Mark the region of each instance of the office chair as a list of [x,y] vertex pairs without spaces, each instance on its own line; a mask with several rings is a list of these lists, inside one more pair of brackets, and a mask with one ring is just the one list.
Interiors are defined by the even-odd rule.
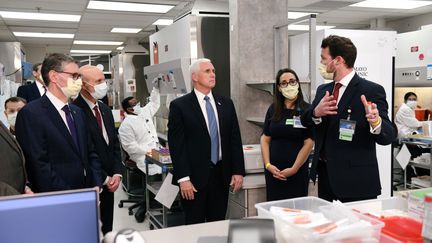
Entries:
[[[136,162],[130,159],[126,151],[121,147],[122,157],[123,158],[122,162],[126,169],[123,178],[122,183],[122,187],[128,196],[128,199],[124,199],[119,201],[118,207],[122,208],[124,203],[132,203],[134,204],[128,207],[128,215],[133,215],[134,214],[133,210],[141,206],[141,205],[145,205],[145,179],[142,174],[142,172],[137,167]],[[133,185],[137,180],[140,181],[138,186]]]

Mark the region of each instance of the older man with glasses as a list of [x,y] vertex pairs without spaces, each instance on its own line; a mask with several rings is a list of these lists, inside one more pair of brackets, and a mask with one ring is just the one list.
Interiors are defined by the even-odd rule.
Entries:
[[94,150],[93,145],[85,124],[85,117],[81,109],[69,102],[69,98],[78,96],[82,83],[77,63],[72,57],[61,54],[51,54],[46,57],[42,65],[42,77],[48,89],[45,95],[27,105],[19,112],[16,123],[16,137],[24,152],[28,178],[35,192],[42,192],[75,189],[98,186],[102,186],[101,165],[100,161]]

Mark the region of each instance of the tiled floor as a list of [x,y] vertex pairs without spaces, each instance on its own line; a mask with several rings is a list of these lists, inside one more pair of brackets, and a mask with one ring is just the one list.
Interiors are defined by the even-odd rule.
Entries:
[[[127,198],[127,194],[120,188],[115,192],[114,205],[114,214],[113,231],[118,231],[125,228],[131,228],[136,230],[139,231],[149,230],[149,223],[147,219],[143,222],[142,223],[138,223],[135,219],[134,215],[129,215],[128,212],[128,206],[133,205],[129,203],[125,203],[122,208],[118,208],[118,204],[121,199],[125,199]],[[136,210],[135,208],[134,213]]]

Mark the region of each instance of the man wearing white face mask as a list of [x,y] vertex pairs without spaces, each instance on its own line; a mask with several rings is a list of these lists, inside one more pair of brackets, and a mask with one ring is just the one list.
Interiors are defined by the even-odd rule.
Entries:
[[404,103],[400,107],[395,117],[395,123],[398,129],[398,138],[402,138],[417,132],[417,129],[422,126],[422,123],[416,119],[414,111],[417,105],[417,96],[414,92],[409,92],[404,95]]
[[12,134],[15,135],[15,128],[16,118],[18,113],[26,104],[26,100],[20,97],[11,97],[5,101],[5,110],[4,112],[7,118],[9,125],[9,129]]
[[40,98],[28,104],[19,112],[16,123],[16,137],[24,153],[28,178],[35,192],[44,192],[76,189],[102,186],[101,165],[90,136],[85,121],[85,115],[79,107],[68,102],[72,96],[77,96],[81,88],[82,82],[77,63],[72,57],[62,54],[50,54],[45,59],[42,65],[42,75],[48,91]]
[[[122,148],[127,152],[130,157],[130,159],[136,162],[138,167],[145,168],[144,162],[146,153],[152,151],[150,150],[159,148],[159,142],[155,126],[153,122],[153,118],[160,106],[160,96],[158,88],[153,88],[150,96],[150,100],[144,107],[140,107],[140,105],[134,97],[128,97],[122,101],[122,108],[126,113],[126,117],[121,124],[119,131]],[[153,175],[161,173],[161,167],[154,165],[149,165],[148,175]]]
[[112,113],[109,107],[99,100],[106,96],[108,88],[104,75],[96,66],[87,65],[80,68],[78,72],[82,75],[83,85],[80,94],[73,103],[82,109],[86,116],[85,121],[95,146],[95,149],[102,163],[103,190],[100,195],[100,207],[102,226],[102,233],[112,232],[114,200],[114,193],[119,187],[121,180],[123,167],[121,163],[120,148],[119,141],[115,127]]

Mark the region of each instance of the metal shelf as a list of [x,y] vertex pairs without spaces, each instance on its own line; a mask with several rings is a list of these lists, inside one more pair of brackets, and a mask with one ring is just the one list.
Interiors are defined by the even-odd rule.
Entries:
[[156,182],[151,182],[146,184],[148,190],[155,195],[156,195],[161,187],[162,183],[162,181],[158,181]]
[[166,216],[166,226],[165,226],[161,223],[164,222],[163,217],[164,217],[163,213],[160,212],[160,210],[154,210],[152,209],[146,213],[149,219],[150,224],[154,226],[154,228],[159,229],[167,227],[179,226],[184,224],[184,213],[182,212],[172,212],[166,213],[165,218]]
[[264,124],[264,118],[262,117],[247,117],[246,120],[258,126],[262,127]]
[[274,81],[268,82],[260,82],[256,81],[258,82],[247,82],[246,84],[251,87],[257,89],[265,91],[271,94],[272,95],[274,95]]
[[[418,135],[412,135],[411,137],[405,138],[401,140],[401,143],[417,145],[430,149],[431,155],[431,164],[428,165],[424,164],[417,163],[410,161],[409,164],[410,165],[421,168],[429,170],[429,175],[432,176],[432,139],[428,137],[422,137]],[[404,171],[404,187],[406,190],[407,186],[417,188],[424,188],[424,187],[407,182],[407,177],[406,168]]]
[[421,164],[422,163],[409,162],[409,165],[412,165],[416,167],[425,169],[429,170],[431,167],[431,165]]

